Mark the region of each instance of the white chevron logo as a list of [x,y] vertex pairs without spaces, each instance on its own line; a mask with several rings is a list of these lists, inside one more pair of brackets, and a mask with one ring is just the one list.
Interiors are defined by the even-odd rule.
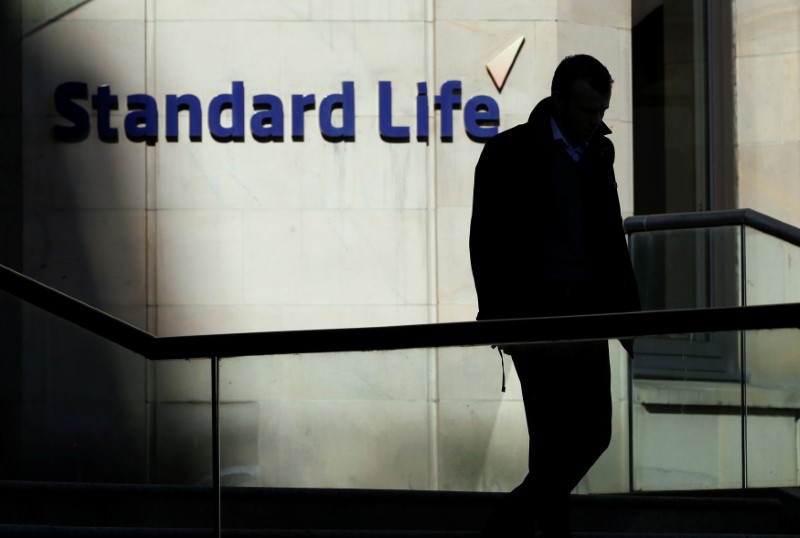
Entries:
[[487,65],[488,72],[498,90],[501,91],[513,65],[525,40],[524,36],[521,36],[493,58]]

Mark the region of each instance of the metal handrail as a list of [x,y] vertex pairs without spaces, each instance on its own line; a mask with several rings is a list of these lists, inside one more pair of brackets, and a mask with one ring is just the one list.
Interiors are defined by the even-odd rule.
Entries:
[[[340,329],[281,331],[158,337],[41,283],[0,264],[0,290],[75,324],[151,360],[211,358],[212,440],[212,467],[214,500],[216,512],[214,534],[221,537],[221,499],[219,413],[219,361],[225,357],[288,354],[488,345],[502,343],[568,341],[598,339],[621,339],[652,335],[793,328],[800,328],[800,303],[697,309],[669,310],[523,319],[494,320]],[[800,246],[800,230],[751,210],[730,211],[628,218],[624,223],[628,234],[645,231],[732,225],[749,226]]]
[[[460,322],[340,329],[278,331],[162,337],[153,335],[7,267],[0,265],[0,289],[23,300],[99,335],[149,359],[174,359],[330,352],[386,350],[431,347],[486,345],[497,343],[627,338],[648,335],[800,327],[800,303],[700,309],[672,310],[562,317]],[[623,224],[628,234],[649,231],[737,225],[748,226],[800,246],[800,229],[750,209],[628,217]]]
[[800,247],[800,228],[796,227],[754,210],[745,208],[745,209],[652,215],[634,216],[625,219],[624,224],[625,231],[629,234],[642,232],[729,226],[746,226],[763,232]]
[[651,335],[789,328],[800,328],[800,303],[696,309],[653,311],[521,319],[493,320],[356,328],[277,331],[162,337],[155,336],[4,266],[0,265],[0,289],[150,359],[157,360],[308,353],[387,350],[436,347],[490,345],[500,343],[562,341],[627,338]]
[[157,337],[113,316],[5,266],[0,265],[0,289],[48,312],[64,319],[146,357],[151,357]]
[[[681,213],[630,217],[624,221],[625,231],[633,237],[638,233],[649,232],[693,231],[724,227],[737,229],[741,261],[738,278],[739,282],[740,305],[748,305],[747,247],[748,229],[754,229],[796,247],[800,245],[800,229],[751,209],[732,210],[690,213]],[[748,487],[748,445],[745,441],[748,437],[748,421],[747,358],[746,331],[739,331],[739,375],[741,415],[741,461],[742,487]],[[629,477],[632,490],[634,481],[633,461],[629,460]],[[632,430],[633,403],[629,401],[629,426]],[[633,381],[633,370],[629,370],[629,391]],[[633,436],[629,440],[629,452],[633,454]]]

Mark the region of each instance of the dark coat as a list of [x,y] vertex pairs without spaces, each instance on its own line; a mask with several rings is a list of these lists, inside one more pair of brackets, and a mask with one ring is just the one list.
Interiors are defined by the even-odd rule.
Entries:
[[633,311],[640,309],[639,297],[623,227],[613,167],[615,147],[606,136],[610,131],[604,123],[595,132],[578,166],[579,183],[581,187],[580,203],[588,264],[593,275],[591,296],[574,312],[556,312],[551,292],[552,282],[540,273],[543,240],[551,232],[547,217],[552,197],[553,154],[556,149],[550,122],[552,108],[551,99],[547,97],[534,108],[528,121],[498,134],[486,142],[475,170],[473,208],[470,235],[471,265],[479,302],[478,319],[499,319],[587,313]]

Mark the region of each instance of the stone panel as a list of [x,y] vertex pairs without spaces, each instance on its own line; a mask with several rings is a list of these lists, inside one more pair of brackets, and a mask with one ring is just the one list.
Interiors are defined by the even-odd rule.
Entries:
[[440,466],[439,486],[441,490],[507,492],[517,486],[527,474],[528,440],[522,402],[518,400],[473,401],[467,400],[441,401],[439,413],[441,435],[439,460]]
[[159,304],[183,305],[192,304],[240,304],[243,298],[242,265],[241,214],[236,211],[184,211],[172,210],[157,212],[157,264],[158,268],[157,299]]
[[428,409],[425,401],[374,401],[370,400],[310,401],[280,401],[262,402],[259,433],[261,484],[272,487],[294,487],[406,489],[429,489],[429,475],[430,441],[428,437]]

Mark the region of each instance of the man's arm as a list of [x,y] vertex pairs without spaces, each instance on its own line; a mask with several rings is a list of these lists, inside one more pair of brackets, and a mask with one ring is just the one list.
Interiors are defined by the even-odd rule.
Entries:
[[500,299],[500,293],[497,286],[501,264],[501,255],[497,247],[500,226],[503,216],[499,190],[500,185],[496,179],[501,172],[502,162],[498,157],[496,147],[490,140],[485,145],[475,169],[474,179],[473,206],[470,229],[469,244],[471,266],[480,308],[480,318],[492,317],[492,312],[496,311],[496,304]]

